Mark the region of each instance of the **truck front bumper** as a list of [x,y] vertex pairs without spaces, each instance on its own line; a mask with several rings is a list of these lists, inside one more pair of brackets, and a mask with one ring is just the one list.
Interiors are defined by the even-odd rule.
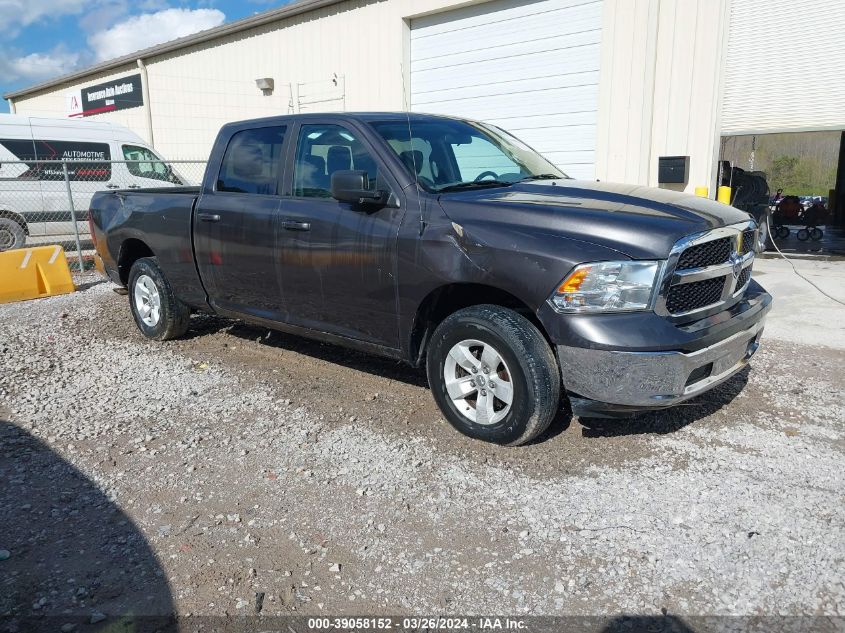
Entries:
[[743,328],[715,342],[690,350],[625,351],[556,345],[563,383],[568,393],[574,414],[584,416],[604,416],[617,417],[640,411],[669,407],[701,394],[729,378],[743,368],[758,349],[771,299],[770,295],[765,295],[752,318],[743,323]]

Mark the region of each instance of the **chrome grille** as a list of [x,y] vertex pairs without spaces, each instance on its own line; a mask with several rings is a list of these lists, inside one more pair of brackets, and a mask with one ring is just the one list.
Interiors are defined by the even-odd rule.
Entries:
[[676,270],[683,270],[708,266],[721,264],[727,262],[730,258],[733,246],[731,238],[725,237],[689,247],[680,255]]
[[656,313],[678,320],[689,320],[706,316],[722,310],[739,301],[750,279],[755,250],[757,228],[754,222],[746,222],[686,237],[679,241],[673,248],[664,271],[655,308]]
[[739,249],[739,254],[743,255],[753,251],[756,237],[756,230],[752,228],[753,229],[748,229],[742,232],[742,242]]
[[751,265],[742,270],[740,274],[737,279],[736,286],[737,289],[741,289],[750,281],[751,275]]
[[671,287],[666,299],[666,309],[671,314],[683,313],[716,303],[721,300],[725,282],[725,277],[717,277],[685,284],[675,285]]

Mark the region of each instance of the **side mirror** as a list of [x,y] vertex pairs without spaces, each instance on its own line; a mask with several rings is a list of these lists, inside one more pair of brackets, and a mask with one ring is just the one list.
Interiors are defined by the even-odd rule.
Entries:
[[368,181],[368,175],[366,171],[348,170],[339,170],[332,173],[331,178],[331,193],[332,197],[339,201],[353,203],[371,202],[374,203],[382,202],[386,197],[385,192],[371,190],[366,188]]

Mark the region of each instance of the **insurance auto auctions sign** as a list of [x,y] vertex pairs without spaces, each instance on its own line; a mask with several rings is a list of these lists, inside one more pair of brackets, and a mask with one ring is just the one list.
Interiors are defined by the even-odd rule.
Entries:
[[71,93],[66,96],[68,117],[85,117],[106,112],[121,110],[143,106],[143,99],[140,73],[129,76],[115,79],[108,82],[81,88],[80,93]]

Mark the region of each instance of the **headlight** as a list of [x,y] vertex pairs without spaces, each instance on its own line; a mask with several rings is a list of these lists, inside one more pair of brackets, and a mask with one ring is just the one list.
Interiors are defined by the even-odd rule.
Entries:
[[613,312],[646,310],[650,308],[661,263],[657,261],[620,261],[616,262],[599,262],[579,265],[566,277],[553,294],[550,300],[554,308],[560,312],[575,313]]

